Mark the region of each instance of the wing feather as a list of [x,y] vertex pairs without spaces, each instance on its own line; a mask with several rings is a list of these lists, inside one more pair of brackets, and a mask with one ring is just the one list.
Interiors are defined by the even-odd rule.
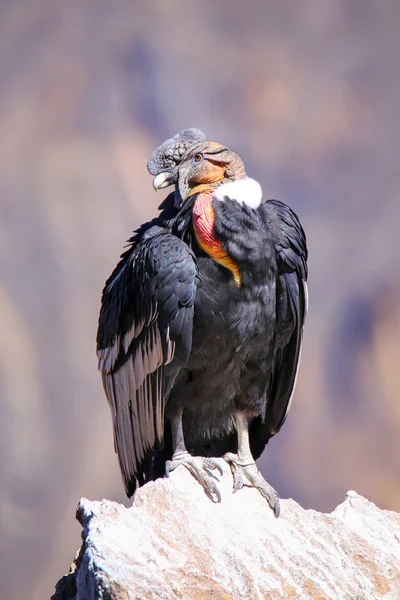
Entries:
[[308,301],[307,282],[307,250],[305,233],[295,213],[287,206],[279,201],[269,200],[264,205],[269,213],[274,212],[275,221],[278,225],[278,235],[275,241],[278,271],[276,298],[276,312],[275,351],[271,380],[269,385],[265,419],[270,435],[276,434],[284,423],[290,408],[297,377],[301,351],[303,327],[306,317]]
[[[161,446],[163,441],[165,404],[172,384],[180,368],[186,364],[191,350],[193,310],[196,289],[197,269],[193,253],[186,244],[171,234],[157,227],[146,231],[144,239],[137,241],[124,255],[106,284],[103,292],[97,339],[98,360],[105,392],[110,406],[114,424],[114,441],[127,494],[131,497],[137,485],[145,482],[145,461],[153,449]],[[164,371],[168,364],[168,376]]]

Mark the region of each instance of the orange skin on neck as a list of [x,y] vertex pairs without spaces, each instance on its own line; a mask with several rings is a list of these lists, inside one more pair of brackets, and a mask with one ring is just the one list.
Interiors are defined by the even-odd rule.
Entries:
[[225,251],[222,246],[221,242],[214,237],[213,232],[215,220],[214,210],[212,205],[213,197],[213,191],[208,190],[198,194],[194,204],[192,216],[193,226],[197,241],[203,250],[214,260],[218,263],[229,269],[232,273],[235,281],[240,288],[241,285],[241,278],[238,266],[234,262]]

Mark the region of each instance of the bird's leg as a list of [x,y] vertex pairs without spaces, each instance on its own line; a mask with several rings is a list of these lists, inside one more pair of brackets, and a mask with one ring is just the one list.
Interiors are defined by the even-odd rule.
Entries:
[[257,488],[263,497],[267,500],[276,517],[279,517],[280,511],[280,506],[279,497],[277,493],[266,481],[258,469],[250,450],[249,433],[249,420],[244,412],[237,411],[236,416],[236,422],[238,441],[238,450],[237,454],[229,453],[225,454],[223,458],[229,463],[234,479],[234,485],[233,492],[240,490],[244,485]]
[[169,476],[169,473],[181,465],[185,466],[194,477],[202,486],[209,497],[215,502],[221,502],[221,497],[214,475],[210,472],[217,469],[222,476],[223,471],[216,461],[211,458],[192,456],[186,449],[183,432],[182,419],[182,409],[171,418],[171,423],[173,450],[172,460],[166,462],[166,475]]

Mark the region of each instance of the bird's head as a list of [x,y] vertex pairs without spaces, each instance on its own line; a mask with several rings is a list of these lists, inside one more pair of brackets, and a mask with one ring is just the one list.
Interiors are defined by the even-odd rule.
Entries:
[[191,128],[182,131],[173,137],[168,139],[161,144],[151,155],[147,165],[148,171],[154,177],[153,182],[154,189],[157,191],[177,183],[178,179],[178,168],[184,157],[189,153],[192,148],[204,142],[206,138],[203,132],[195,128]]
[[191,196],[202,191],[211,191],[223,183],[245,178],[245,171],[243,163],[239,156],[221,144],[206,140],[204,133],[199,130],[191,128],[183,131],[164,142],[152,153],[148,163],[148,171],[154,176],[153,186],[156,191],[174,185],[176,189],[176,204],[180,204]]
[[223,183],[242,179],[246,176],[245,169],[243,162],[239,156],[228,148],[216,142],[206,141],[193,148],[182,161],[178,167],[178,176],[177,183],[182,202],[195,194],[213,191]]

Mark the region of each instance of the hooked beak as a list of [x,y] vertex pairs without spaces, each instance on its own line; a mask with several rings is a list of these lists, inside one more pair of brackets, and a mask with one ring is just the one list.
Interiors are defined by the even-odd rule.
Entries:
[[155,191],[165,188],[173,184],[176,173],[172,172],[165,172],[158,174],[153,180],[153,187]]

